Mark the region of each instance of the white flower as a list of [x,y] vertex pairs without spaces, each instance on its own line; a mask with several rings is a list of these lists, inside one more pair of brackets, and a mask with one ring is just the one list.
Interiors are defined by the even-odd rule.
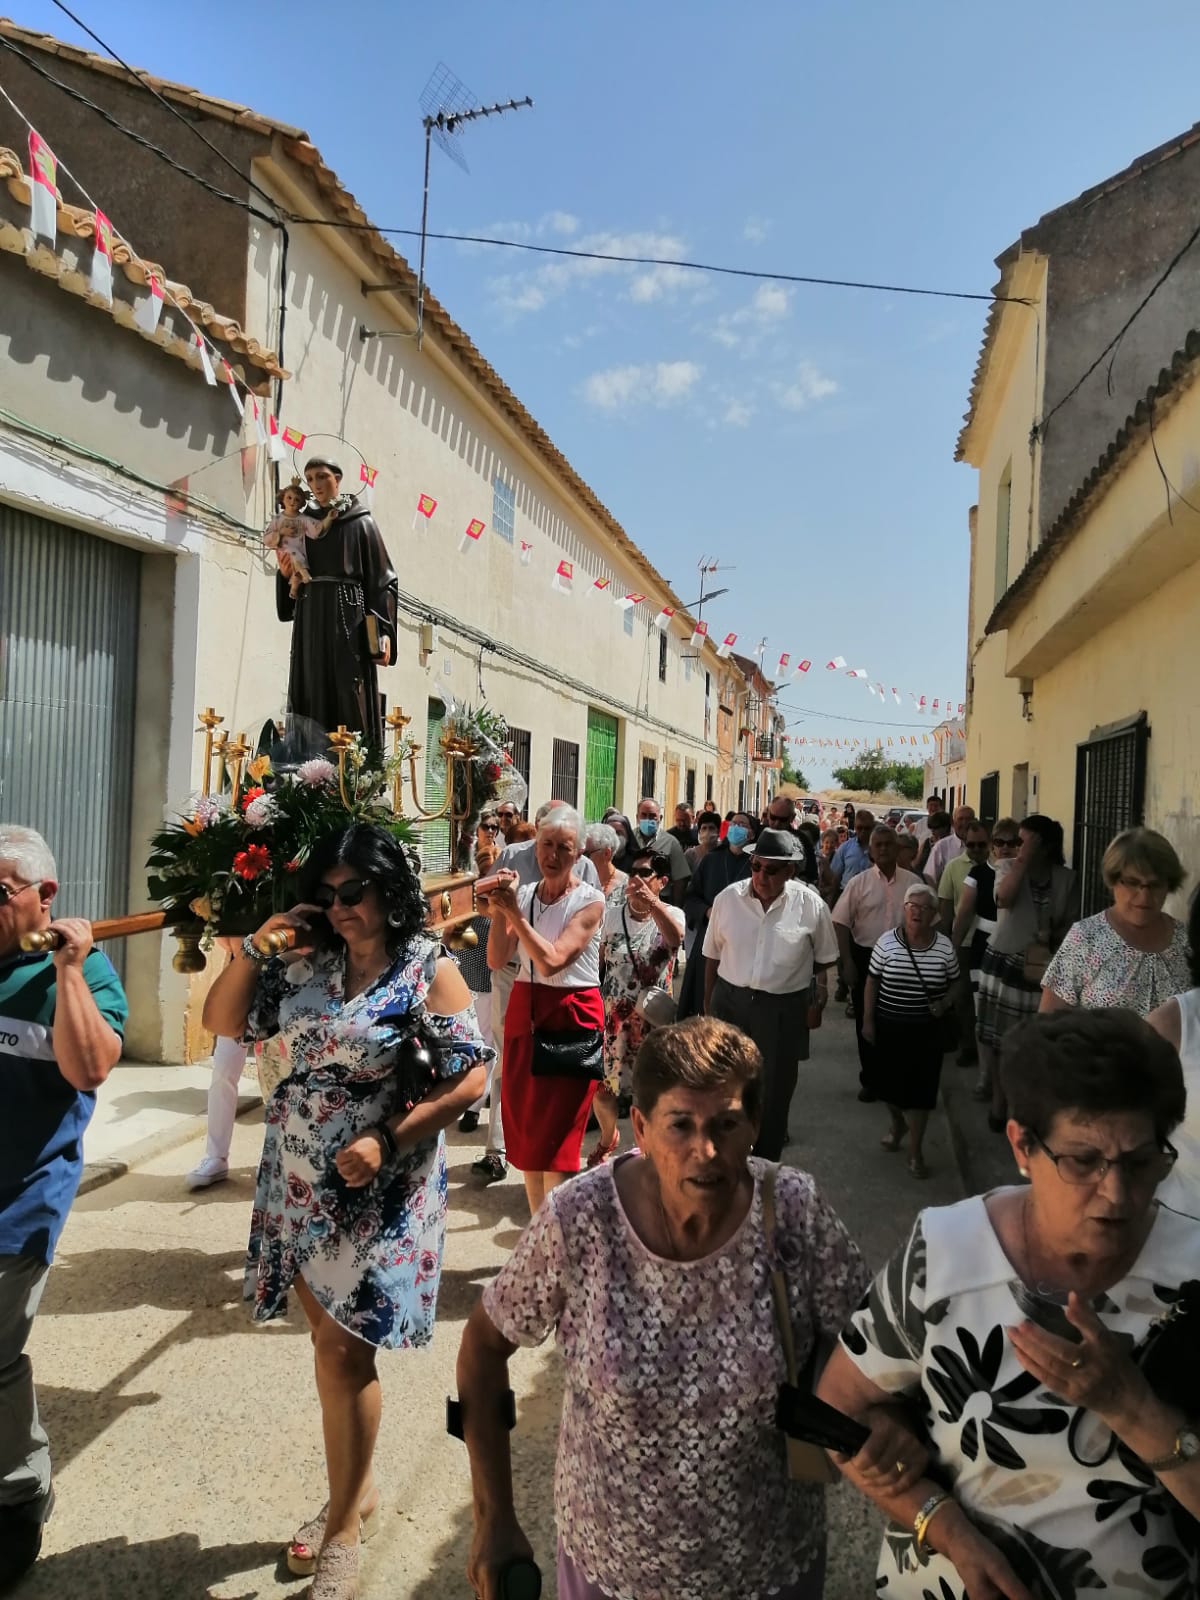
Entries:
[[332,763],[323,758],[313,758],[303,763],[297,768],[295,776],[299,782],[313,787],[331,782],[336,777],[336,770]]
[[272,796],[265,794],[257,797],[245,808],[244,817],[247,826],[254,828],[262,828],[276,820],[279,814],[279,806]]

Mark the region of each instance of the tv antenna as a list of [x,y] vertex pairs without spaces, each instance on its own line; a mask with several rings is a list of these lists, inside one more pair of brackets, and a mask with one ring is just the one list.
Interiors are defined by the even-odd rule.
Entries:
[[477,99],[444,63],[439,63],[422,91],[420,98],[425,139],[423,195],[420,237],[416,319],[416,343],[419,350],[422,344],[431,147],[433,142],[465,172],[470,172],[462,150],[463,127],[470,122],[533,106],[533,98],[513,99],[488,106],[479,104]]

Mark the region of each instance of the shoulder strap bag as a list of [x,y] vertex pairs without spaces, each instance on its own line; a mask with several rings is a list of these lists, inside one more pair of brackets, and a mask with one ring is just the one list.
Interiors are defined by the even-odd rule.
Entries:
[[[539,1030],[536,1018],[537,981],[534,963],[530,958],[530,1028],[532,1043],[531,1076],[566,1078],[584,1082],[597,1082],[603,1080],[603,1033],[600,1029],[572,1028],[557,1030]],[[530,928],[535,926],[541,880],[534,887],[530,908]]]
[[896,936],[907,952],[915,974],[926,1000],[931,1015],[938,1023],[938,1035],[943,1055],[958,1048],[960,1037],[958,1018],[953,999],[949,992],[935,999],[931,994],[912,948],[902,930],[896,929]]
[[777,1400],[776,1425],[785,1433],[789,1480],[827,1485],[841,1476],[825,1452],[830,1449],[852,1457],[869,1438],[870,1430],[817,1398],[812,1391],[817,1375],[817,1342],[802,1374],[798,1373],[793,1330],[785,1280],[777,1247],[775,1192],[779,1168],[772,1164],[765,1173],[762,1186],[763,1226],[767,1248],[774,1315],[787,1377]]

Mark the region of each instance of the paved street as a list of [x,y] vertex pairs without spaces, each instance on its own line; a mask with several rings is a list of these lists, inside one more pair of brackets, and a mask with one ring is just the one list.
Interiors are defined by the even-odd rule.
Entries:
[[[185,1194],[181,1178],[199,1153],[195,1141],[81,1198],[74,1209],[37,1323],[31,1352],[55,1458],[58,1502],[39,1567],[19,1592],[22,1600],[124,1600],[172,1596],[236,1600],[298,1593],[278,1558],[286,1535],[324,1498],[319,1423],[308,1343],[300,1311],[270,1328],[252,1328],[240,1297],[241,1266],[260,1131],[257,1113],[237,1125],[231,1182],[198,1197]],[[524,1194],[516,1178],[488,1190],[474,1185],[467,1170],[479,1144],[451,1135],[451,1221],[437,1334],[430,1352],[383,1357],[384,1417],[378,1462],[389,1513],[369,1551],[365,1600],[455,1600],[464,1595],[469,1506],[465,1451],[442,1432],[443,1398],[453,1387],[453,1365],[463,1323],[480,1289],[514,1245],[525,1217]],[[858,1104],[852,1025],[833,1006],[793,1109],[790,1160],[813,1171],[875,1266],[884,1259],[920,1204],[950,1201],[961,1193],[944,1121],[936,1118],[927,1144],[933,1179],[919,1184],[908,1176],[903,1158],[878,1151],[885,1114]],[[515,1440],[520,1514],[546,1569],[553,1568],[551,1484],[559,1398],[556,1354],[550,1348],[518,1355],[512,1372],[520,1409]],[[857,1600],[873,1591],[876,1528],[867,1508],[840,1488],[832,1490],[829,1600]]]

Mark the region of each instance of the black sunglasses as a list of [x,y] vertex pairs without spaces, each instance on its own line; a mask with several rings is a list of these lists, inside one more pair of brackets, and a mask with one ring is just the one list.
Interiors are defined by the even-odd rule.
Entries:
[[484,822],[479,824],[479,831],[486,831],[492,833],[498,832],[500,828],[499,822]]
[[652,878],[657,875],[652,867],[648,866],[635,866],[628,869],[628,876],[646,879]]
[[344,907],[354,907],[361,903],[370,885],[370,880],[352,879],[338,886],[321,883],[314,890],[312,896],[313,903],[324,910],[329,910],[337,903]]

